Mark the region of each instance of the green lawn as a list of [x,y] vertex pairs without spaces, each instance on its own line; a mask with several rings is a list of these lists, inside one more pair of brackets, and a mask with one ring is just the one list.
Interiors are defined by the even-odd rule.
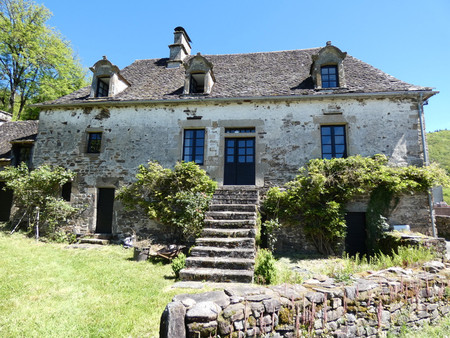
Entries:
[[192,290],[169,289],[174,282],[170,265],[165,265],[131,261],[133,251],[124,249],[119,246],[106,246],[99,249],[65,249],[66,245],[37,243],[20,235],[8,236],[0,232],[0,337],[158,337],[159,319],[166,305],[176,293],[192,292]]

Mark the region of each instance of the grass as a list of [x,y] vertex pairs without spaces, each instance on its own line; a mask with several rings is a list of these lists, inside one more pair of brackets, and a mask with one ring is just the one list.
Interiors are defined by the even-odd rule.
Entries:
[[394,335],[388,334],[388,337],[406,338],[421,338],[425,337],[430,338],[446,338],[450,337],[450,315],[448,315],[434,325],[427,324],[421,329],[417,331],[412,330],[409,328],[405,327],[405,329],[399,334]]
[[192,290],[169,289],[174,282],[173,273],[169,264],[132,261],[133,252],[118,246],[106,246],[99,249],[66,249],[64,244],[37,243],[33,240],[19,235],[8,236],[0,232],[0,337],[157,337],[158,337],[160,317],[167,303],[178,293],[192,292]]

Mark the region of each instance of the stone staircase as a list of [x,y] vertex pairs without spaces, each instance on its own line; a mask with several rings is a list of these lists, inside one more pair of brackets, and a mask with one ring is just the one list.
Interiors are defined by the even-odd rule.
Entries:
[[180,271],[180,278],[184,281],[240,282],[251,283],[253,279],[254,262],[256,249],[255,245],[256,219],[259,196],[257,189],[252,186],[226,186],[215,191],[209,210],[206,214],[202,236],[196,240],[196,244],[191,251],[191,256],[186,259],[186,267]]
[[112,240],[112,236],[111,234],[107,234],[95,233],[96,234],[91,234],[83,236],[78,239],[79,244],[89,244],[106,245],[110,244],[111,238]]

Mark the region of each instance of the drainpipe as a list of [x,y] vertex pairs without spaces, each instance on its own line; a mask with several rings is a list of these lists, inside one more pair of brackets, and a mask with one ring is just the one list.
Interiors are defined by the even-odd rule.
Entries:
[[[419,116],[420,125],[422,142],[424,161],[424,165],[427,166],[429,165],[429,161],[428,152],[426,145],[426,139],[424,127],[424,122],[423,99],[423,93],[420,93],[420,97],[418,102]],[[432,236],[437,238],[435,223],[434,211],[432,197],[432,190],[431,187],[428,191],[428,201],[430,209],[430,213],[432,228]]]

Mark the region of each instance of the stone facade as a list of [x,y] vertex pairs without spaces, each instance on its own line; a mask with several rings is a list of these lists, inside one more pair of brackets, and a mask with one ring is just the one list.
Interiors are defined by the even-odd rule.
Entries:
[[424,263],[423,270],[415,271],[398,268],[391,268],[371,274],[363,278],[356,278],[348,284],[338,282],[331,278],[320,276],[307,280],[301,285],[282,285],[266,287],[249,286],[245,287],[227,287],[222,291],[216,291],[199,294],[187,294],[175,296],[172,302],[168,304],[161,318],[160,337],[259,337],[263,335],[278,337],[314,336],[321,337],[384,337],[389,332],[394,335],[399,333],[403,325],[412,328],[420,327],[427,323],[434,323],[450,312],[449,283],[450,265],[439,262]]
[[435,217],[436,221],[436,225],[438,236],[444,238],[448,241],[450,241],[450,216],[436,215]]

